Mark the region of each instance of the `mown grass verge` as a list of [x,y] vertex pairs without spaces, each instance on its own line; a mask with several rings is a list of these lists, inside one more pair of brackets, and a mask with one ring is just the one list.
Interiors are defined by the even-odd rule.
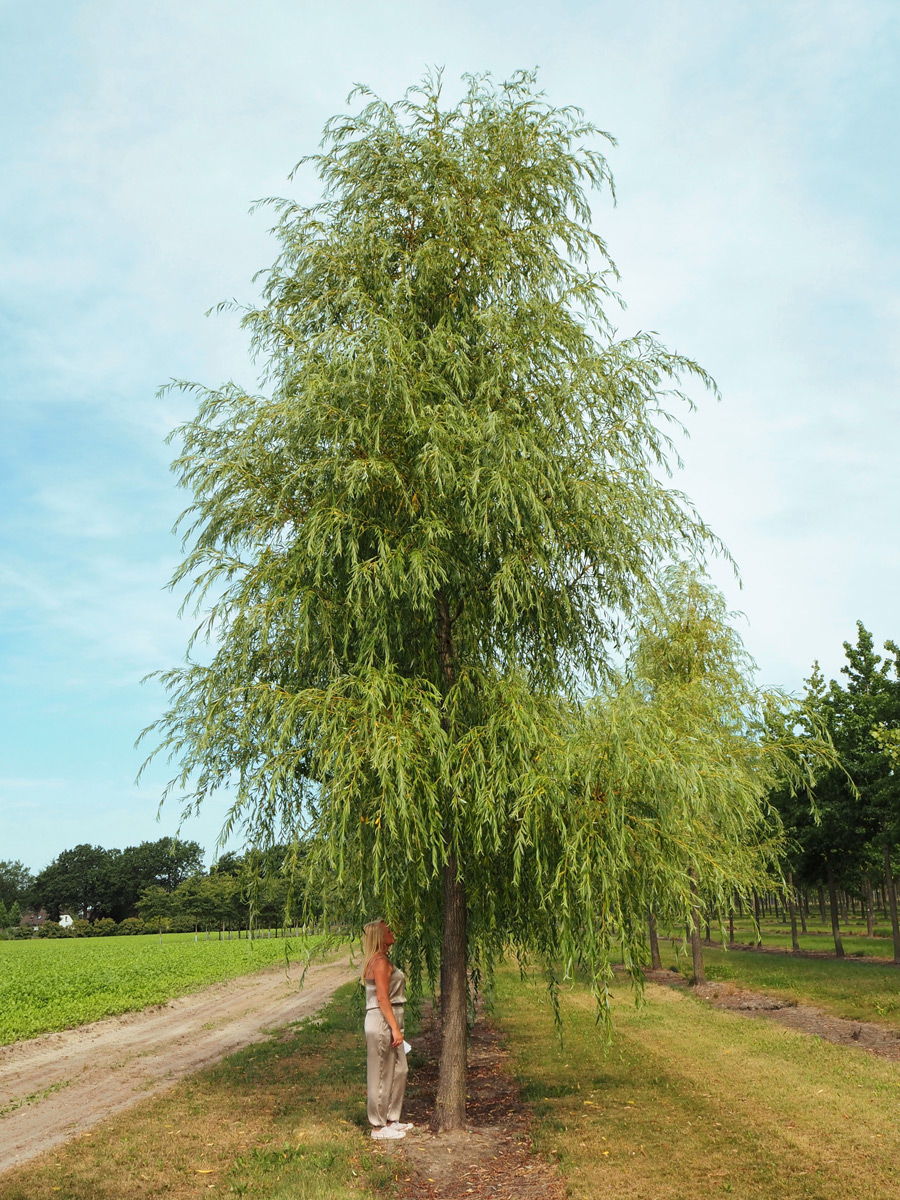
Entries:
[[360,1193],[389,1197],[395,1193],[397,1167],[366,1137],[365,1062],[360,987],[350,983],[339,989],[331,1003],[316,1016],[234,1055],[155,1100],[140,1105],[29,1165],[0,1176],[0,1200],[197,1200],[201,1197],[245,1197],[249,1200],[358,1200]]
[[555,1036],[550,1008],[542,984],[521,983],[516,972],[507,969],[497,977],[497,1010],[525,1096],[535,1108],[535,1148],[558,1159],[573,1196],[585,1200],[703,1200],[728,1194],[754,1200],[894,1200],[900,1188],[900,1130],[895,1117],[900,1101],[900,1065],[781,1028],[767,1021],[717,1010],[684,992],[650,985],[645,1007],[635,1008],[626,984],[616,988],[613,1048],[604,1050],[590,996],[580,985],[563,994],[563,1047]]

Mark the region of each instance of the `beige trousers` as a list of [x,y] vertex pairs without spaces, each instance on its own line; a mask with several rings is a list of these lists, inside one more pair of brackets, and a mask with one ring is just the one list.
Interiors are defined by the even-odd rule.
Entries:
[[[392,1048],[391,1028],[378,1008],[365,1011],[365,1031],[367,1055],[367,1104],[368,1120],[372,1126],[379,1127],[400,1119],[407,1077],[407,1062],[403,1047]],[[403,1005],[393,1006],[393,1011],[402,1032],[404,1026]]]

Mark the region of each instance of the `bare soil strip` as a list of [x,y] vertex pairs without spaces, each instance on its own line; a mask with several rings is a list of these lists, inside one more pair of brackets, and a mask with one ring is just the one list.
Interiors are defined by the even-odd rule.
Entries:
[[440,1043],[438,1019],[426,1012],[422,1034],[411,1041],[416,1055],[410,1075],[410,1086],[403,1119],[416,1123],[416,1132],[399,1142],[380,1143],[385,1152],[394,1154],[403,1168],[409,1200],[562,1200],[567,1195],[554,1167],[532,1151],[530,1133],[530,1109],[520,1098],[519,1087],[509,1073],[499,1031],[479,1013],[468,1048],[467,1128],[453,1133],[435,1134],[428,1128],[434,1112]]
[[271,1030],[316,1012],[330,997],[336,988],[354,976],[350,964],[342,962],[311,965],[301,986],[301,967],[293,965],[288,979],[283,966],[223,983],[153,1008],[106,1019],[71,1030],[46,1035],[0,1048],[0,1172],[22,1164],[112,1115],[172,1086],[176,1081],[252,1043],[265,1039]]
[[[879,1024],[835,1017],[816,1008],[762,992],[742,989],[727,981],[710,982],[690,990],[716,1007],[752,1016],[762,1016],[795,1030],[836,1044],[857,1048],[900,1062],[900,1028],[892,1028]],[[687,989],[686,982],[672,971],[645,971],[648,981]]]
[[707,984],[693,991],[717,1007],[769,1018],[792,1029],[841,1045],[863,1049],[883,1057],[900,1061],[900,1030],[869,1022],[863,1022],[831,1016],[812,1006],[799,1004],[763,993],[744,991],[725,984]]

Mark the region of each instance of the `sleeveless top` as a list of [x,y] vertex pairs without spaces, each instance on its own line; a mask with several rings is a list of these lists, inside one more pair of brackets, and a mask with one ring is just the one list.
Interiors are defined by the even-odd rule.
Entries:
[[[406,1000],[405,991],[405,974],[395,966],[389,978],[389,1000],[392,1007],[404,1005]],[[366,1011],[379,1008],[377,997],[375,981],[366,979]]]

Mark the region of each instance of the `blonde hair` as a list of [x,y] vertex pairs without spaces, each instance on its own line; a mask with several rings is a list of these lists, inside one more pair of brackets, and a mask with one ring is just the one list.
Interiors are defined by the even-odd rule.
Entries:
[[373,958],[384,953],[384,934],[387,927],[383,919],[379,919],[364,925],[362,944],[363,962],[360,979],[365,983],[367,970]]

